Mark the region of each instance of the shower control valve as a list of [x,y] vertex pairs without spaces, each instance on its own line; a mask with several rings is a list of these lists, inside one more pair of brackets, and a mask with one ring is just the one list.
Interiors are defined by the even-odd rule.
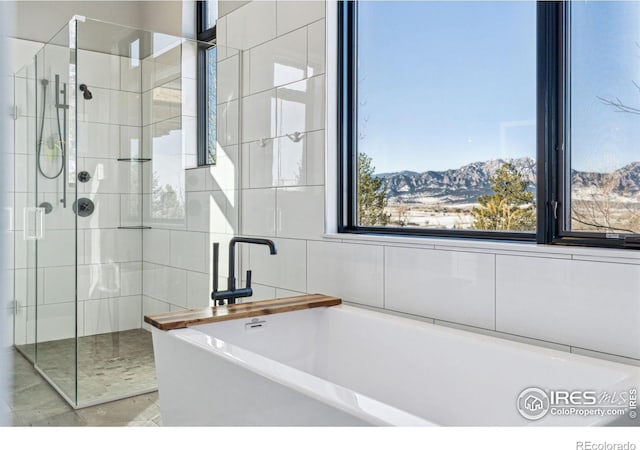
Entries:
[[84,183],[85,183],[91,180],[91,175],[86,171],[80,171],[78,175],[78,181]]

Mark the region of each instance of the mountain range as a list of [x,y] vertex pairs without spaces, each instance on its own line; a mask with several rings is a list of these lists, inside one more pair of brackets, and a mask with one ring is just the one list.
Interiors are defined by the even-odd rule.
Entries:
[[[489,178],[505,163],[512,163],[518,171],[530,184],[530,191],[534,190],[536,178],[536,163],[532,158],[524,157],[515,159],[498,159],[472,163],[459,168],[442,171],[428,171],[420,173],[409,171],[376,174],[375,176],[383,179],[384,184],[388,191],[387,196],[391,203],[437,203],[460,204],[476,203],[478,196],[492,193]],[[624,197],[632,197],[640,195],[640,162],[633,162],[611,173],[586,172],[571,170],[572,190],[574,196],[586,195],[611,180],[610,187],[611,194]]]

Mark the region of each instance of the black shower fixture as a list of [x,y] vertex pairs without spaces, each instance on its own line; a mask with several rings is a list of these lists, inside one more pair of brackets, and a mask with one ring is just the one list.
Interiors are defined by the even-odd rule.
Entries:
[[86,100],[91,100],[93,97],[91,92],[88,88],[86,84],[80,84],[79,89],[82,93],[83,91],[83,98]]

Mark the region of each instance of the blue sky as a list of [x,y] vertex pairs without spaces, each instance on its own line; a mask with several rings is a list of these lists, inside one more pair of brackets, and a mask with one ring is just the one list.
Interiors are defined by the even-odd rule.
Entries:
[[[526,1],[503,2],[413,1],[364,1],[359,6],[359,113],[360,150],[372,156],[377,172],[443,170],[494,158],[535,156],[535,107],[536,103],[535,34],[535,3]],[[637,24],[640,20],[640,4],[636,2],[574,3],[573,72],[576,76],[572,88],[574,110],[572,135],[574,168],[581,170],[609,170],[639,159],[640,116],[617,113],[598,100],[597,96],[620,98],[640,107],[640,93],[631,81],[640,80],[640,37]]]

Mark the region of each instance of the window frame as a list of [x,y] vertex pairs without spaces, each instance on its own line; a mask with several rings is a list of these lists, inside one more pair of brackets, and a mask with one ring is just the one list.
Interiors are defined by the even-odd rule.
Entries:
[[211,27],[207,28],[207,1],[200,0],[196,2],[196,26],[198,46],[197,59],[197,167],[215,165],[215,162],[209,162],[207,149],[208,143],[208,116],[209,114],[208,107],[207,72],[206,61],[206,52],[212,45],[203,46],[200,43],[216,44],[217,31],[217,24]]
[[634,234],[617,238],[606,237],[604,233],[563,231],[570,212],[568,198],[570,185],[565,182],[570,167],[569,134],[567,124],[570,119],[568,88],[570,70],[568,58],[569,53],[570,2],[558,1],[536,1],[536,75],[536,167],[537,171],[536,190],[536,207],[537,225],[535,233],[481,230],[426,229],[403,227],[363,226],[356,224],[357,154],[357,98],[356,79],[357,44],[357,1],[339,0],[337,11],[337,132],[338,218],[337,233],[388,235],[418,237],[490,239],[500,241],[520,241],[547,244],[590,246],[613,248],[640,248],[640,239]]

